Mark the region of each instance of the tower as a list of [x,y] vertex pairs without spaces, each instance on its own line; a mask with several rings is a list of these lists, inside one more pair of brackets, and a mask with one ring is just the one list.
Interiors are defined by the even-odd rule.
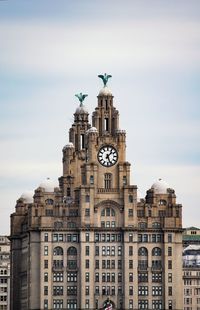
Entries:
[[69,131],[69,141],[63,149],[63,173],[56,185],[49,180],[45,180],[35,191],[33,195],[26,193],[17,201],[16,210],[11,216],[11,309],[101,309],[110,304],[113,309],[182,309],[182,215],[181,211],[182,206],[176,203],[175,192],[161,179],[152,185],[144,199],[139,199],[136,185],[130,184],[130,173],[131,165],[126,159],[126,131],[119,129],[119,113],[114,104],[114,97],[107,85],[110,75],[99,75],[104,84],[97,97],[97,106],[92,115],[92,126],[89,122],[87,110],[83,102],[87,95],[81,93],[76,95],[81,103],[74,113],[74,121]]

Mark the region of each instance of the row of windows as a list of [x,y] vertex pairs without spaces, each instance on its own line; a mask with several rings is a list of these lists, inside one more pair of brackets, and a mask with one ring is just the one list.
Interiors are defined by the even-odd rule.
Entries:
[[[122,246],[118,246],[117,248],[114,246],[102,246],[101,251],[101,255],[104,256],[115,256],[116,251],[119,257],[120,256],[122,255]],[[100,248],[101,247],[97,246],[95,248],[95,255],[98,256],[100,255]]]
[[[57,300],[53,300],[53,309],[63,309],[63,299],[55,299]],[[77,300],[73,299],[68,299],[67,302],[67,309],[77,309]],[[44,302],[44,309],[48,309],[48,300],[45,299]]]
[[95,242],[122,242],[123,240],[123,235],[121,234],[112,234],[106,233],[108,234],[104,233],[100,234],[101,233],[95,233]]
[[[123,261],[119,260],[115,262],[115,260],[102,260],[102,269],[114,269],[116,268],[121,269],[122,267],[122,262]],[[97,260],[95,262],[95,269],[99,269],[100,267],[100,262],[101,261]]]
[[[77,234],[66,234],[58,233],[54,233],[52,236],[52,241],[55,242],[79,242],[79,235]],[[47,242],[49,241],[49,235],[50,234],[46,233],[44,235],[44,241]]]
[[[63,248],[59,246],[58,246],[54,248],[53,251],[53,255],[56,256],[63,255],[64,253]],[[77,255],[77,249],[74,247],[69,247],[67,250],[67,255]],[[48,254],[48,246],[44,246],[44,255],[47,256]]]

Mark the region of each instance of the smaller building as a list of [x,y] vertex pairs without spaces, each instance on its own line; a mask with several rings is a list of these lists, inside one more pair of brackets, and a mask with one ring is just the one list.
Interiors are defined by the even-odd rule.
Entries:
[[10,309],[10,261],[10,243],[9,239],[5,236],[0,236],[0,310],[6,310]]
[[[184,310],[200,310],[200,245],[192,244],[190,244],[190,245],[183,249],[183,273],[184,293]],[[189,236],[194,236],[190,234]]]
[[200,229],[195,227],[187,227],[189,228],[185,228],[183,234],[183,246],[184,248],[188,246],[189,245],[194,244],[192,245],[197,244],[199,244],[200,246]]

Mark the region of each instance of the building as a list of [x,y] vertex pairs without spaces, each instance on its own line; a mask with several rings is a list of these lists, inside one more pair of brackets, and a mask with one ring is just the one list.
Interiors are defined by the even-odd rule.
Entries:
[[130,184],[131,165],[126,159],[126,131],[119,129],[119,112],[114,106],[112,91],[107,87],[108,75],[99,76],[104,81],[104,86],[98,94],[97,105],[92,115],[92,126],[89,122],[89,114],[83,102],[86,96],[81,93],[76,95],[80,101],[80,105],[74,113],[74,121],[69,131],[69,142],[63,149],[63,174],[59,179],[59,184],[53,184],[51,180],[47,179],[35,190],[34,195],[30,193],[24,193],[17,201],[15,212],[11,216],[11,310],[36,309],[102,309],[107,305],[111,304],[113,309],[183,309],[182,266],[182,206],[176,203],[175,191],[171,188],[161,179],[154,183],[148,191],[144,199],[138,199],[137,186]]
[[183,295],[184,299],[184,310],[200,310],[200,229],[195,227],[190,227],[185,229],[184,228],[183,237],[183,285],[184,291]]
[[6,310],[10,309],[10,242],[6,236],[0,236],[0,310]]
[[200,245],[200,229],[196,227],[187,227],[189,228],[185,228],[183,232],[183,246],[184,248],[188,246],[189,245]]

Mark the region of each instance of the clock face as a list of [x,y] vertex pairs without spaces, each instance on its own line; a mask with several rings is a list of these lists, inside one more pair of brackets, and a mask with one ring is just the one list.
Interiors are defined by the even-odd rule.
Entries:
[[106,167],[109,167],[115,165],[118,159],[118,153],[116,149],[112,146],[110,145],[106,145],[102,147],[101,147],[99,151],[97,156],[100,163],[102,165]]

